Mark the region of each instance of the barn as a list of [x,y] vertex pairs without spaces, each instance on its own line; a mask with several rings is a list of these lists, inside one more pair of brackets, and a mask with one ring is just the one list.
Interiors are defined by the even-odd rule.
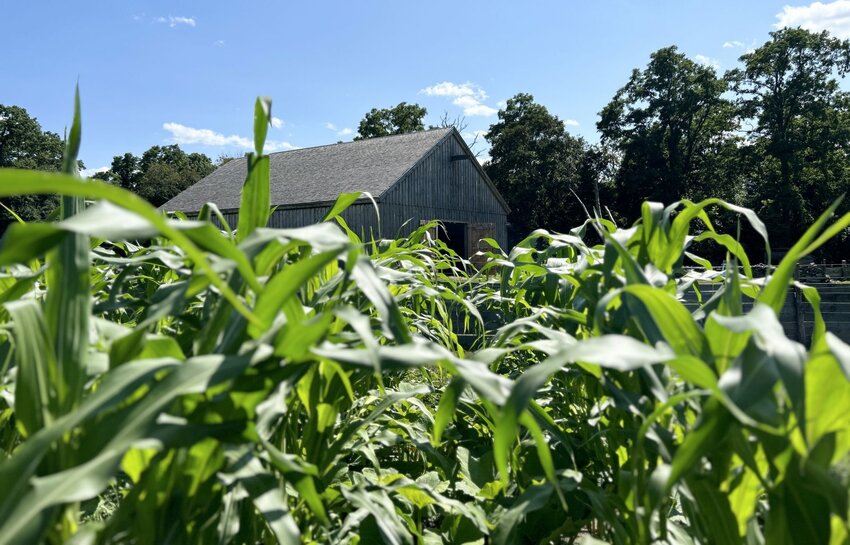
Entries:
[[[367,240],[373,238],[391,238],[407,235],[424,223],[437,219],[445,226],[438,235],[460,254],[468,257],[478,251],[481,238],[493,238],[504,248],[507,242],[506,218],[509,208],[456,129],[444,128],[275,153],[270,155],[271,204],[275,208],[268,226],[286,228],[303,226],[321,221],[340,193],[369,192],[377,203],[377,212],[371,200],[363,198],[354,203],[342,216],[350,228]],[[192,217],[209,201],[218,206],[231,226],[237,225],[241,189],[247,169],[245,157],[228,162],[164,204],[161,209],[169,211],[181,211]]]

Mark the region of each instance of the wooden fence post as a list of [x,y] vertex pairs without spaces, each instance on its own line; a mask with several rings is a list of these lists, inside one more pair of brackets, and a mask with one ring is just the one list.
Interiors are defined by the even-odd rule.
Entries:
[[792,292],[794,299],[795,322],[798,341],[804,344],[809,344],[806,338],[806,334],[804,320],[804,313],[802,299],[802,291],[797,287],[796,283],[799,273],[798,265],[795,265],[793,277],[795,281]]

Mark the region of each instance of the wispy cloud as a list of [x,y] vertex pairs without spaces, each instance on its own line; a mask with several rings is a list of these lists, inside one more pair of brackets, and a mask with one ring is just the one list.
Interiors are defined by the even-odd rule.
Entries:
[[213,43],[218,47],[222,47],[225,45],[225,41],[223,40],[217,40]]
[[567,119],[563,121],[563,124],[568,127],[571,126],[576,127],[580,126],[580,124],[577,120],[571,119]]
[[80,171],[80,175],[85,178],[89,178],[98,173],[106,172],[110,170],[110,166],[102,166],[96,168],[88,169],[84,169]]
[[329,130],[334,131],[337,136],[348,136],[354,133],[353,129],[349,128],[344,128],[340,129],[334,124],[330,122],[327,122],[323,125]]
[[173,28],[179,25],[186,25],[192,27],[196,27],[196,21],[193,17],[177,16],[169,16],[167,17],[157,17],[156,22],[160,23],[164,23],[169,25],[169,27]]
[[722,47],[725,48],[731,48],[740,49],[744,48],[746,44],[744,42],[737,40],[733,40],[731,41],[727,41],[723,43]]
[[299,149],[299,147],[292,144],[287,141],[282,141],[268,140],[265,145],[264,152],[285,151]]
[[773,25],[778,29],[788,27],[801,27],[807,30],[818,32],[824,30],[829,31],[833,36],[844,39],[850,38],[850,0],[837,0],[829,3],[815,2],[805,6],[785,6],[781,12],[775,15],[779,21]]
[[446,81],[427,87],[418,92],[430,96],[439,96],[452,98],[452,103],[457,106],[461,107],[465,116],[490,116],[497,113],[497,109],[490,107],[483,103],[489,97],[484,90],[478,86],[469,82],[461,84]]
[[715,70],[720,70],[721,66],[718,61],[710,57],[700,54],[693,56],[696,63],[712,68]]
[[279,129],[283,127],[285,122],[281,119],[273,116],[271,120],[271,124],[273,128]]
[[[254,144],[252,139],[238,135],[225,135],[212,130],[189,127],[178,123],[170,122],[163,124],[163,128],[172,135],[170,140],[174,143],[184,145],[199,145],[211,147],[228,147],[249,150],[253,149]],[[266,140],[264,151],[276,151],[296,149],[299,148],[285,141]]]

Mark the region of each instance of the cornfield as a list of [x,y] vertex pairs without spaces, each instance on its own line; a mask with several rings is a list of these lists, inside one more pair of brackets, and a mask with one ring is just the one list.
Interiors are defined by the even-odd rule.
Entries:
[[[777,318],[799,261],[850,225],[850,215],[834,218],[837,202],[818,219],[766,278],[755,278],[737,236],[715,231],[705,209],[720,206],[740,216],[740,229],[755,229],[770,252],[765,226],[752,211],[721,201],[644,203],[641,221],[626,229],[595,217],[565,235],[538,230],[509,251],[490,241],[486,264],[478,269],[430,236],[427,225],[398,240],[360,241],[340,215],[360,194],[343,194],[322,223],[296,229],[269,229],[269,161],[263,150],[271,102],[258,98],[254,113],[255,151],[249,157],[238,224],[230,227],[212,203],[194,220],[166,217],[135,194],[75,175],[81,131],[78,97],[62,174],[0,168],[0,196],[53,193],[63,196],[56,222],[12,224],[0,245],[0,544],[42,543],[233,544],[252,543],[451,544],[570,543],[599,544],[849,544],[848,491],[850,479],[850,347],[824,329],[817,290],[801,287],[819,324],[808,348],[786,337]],[[724,273],[690,251],[694,242],[720,244],[728,256]],[[709,282],[720,288],[693,313],[683,305],[684,294]],[[705,273],[683,268],[693,262],[706,267]]]

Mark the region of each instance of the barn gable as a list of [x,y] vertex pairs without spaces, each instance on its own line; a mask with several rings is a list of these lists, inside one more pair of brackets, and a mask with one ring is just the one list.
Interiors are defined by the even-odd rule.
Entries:
[[507,238],[506,216],[509,212],[509,208],[458,132],[453,130],[430,150],[422,159],[381,196],[389,223],[399,224],[403,221],[409,221],[406,232],[432,220],[438,220],[446,224],[462,224],[466,231],[465,240],[455,249],[469,255],[482,248],[476,244],[481,238],[494,238],[503,245]]

